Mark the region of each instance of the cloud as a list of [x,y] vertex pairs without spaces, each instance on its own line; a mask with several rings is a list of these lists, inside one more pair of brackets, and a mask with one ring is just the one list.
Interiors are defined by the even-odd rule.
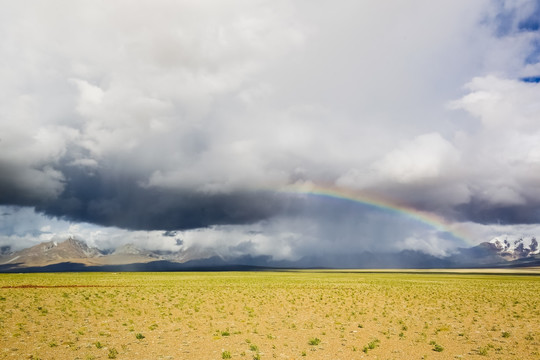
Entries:
[[413,140],[402,145],[389,153],[376,165],[376,169],[384,178],[401,183],[422,182],[445,177],[445,172],[452,172],[455,168],[459,161],[460,155],[453,145],[442,137],[437,133],[419,135]]
[[[370,209],[357,213],[343,203],[333,210],[349,223],[331,216],[323,207],[272,191],[296,182],[322,183],[382,195],[394,202],[437,213],[450,221],[492,223],[539,223],[540,195],[537,188],[540,161],[539,84],[519,80],[540,75],[537,3],[505,1],[455,1],[435,4],[424,0],[386,3],[346,1],[339,4],[236,0],[226,4],[213,1],[185,2],[93,3],[9,4],[0,15],[0,31],[4,40],[0,48],[0,204],[26,206],[57,219],[141,231],[203,230],[199,234],[222,234],[236,251],[247,250],[263,253],[275,245],[291,249],[278,256],[308,252],[315,242],[319,249],[330,249],[334,237],[342,247],[355,247],[354,233],[363,245],[376,248],[378,238],[391,247],[405,239],[398,232],[415,239],[418,226],[392,217],[389,231],[377,234],[375,225],[382,226],[384,217]],[[258,240],[238,235],[264,224]],[[242,239],[235,243],[228,231]]]
[[494,76],[488,76],[484,77],[476,77],[465,86],[470,93],[450,105],[454,108],[462,108],[481,120],[483,126],[486,131],[509,130],[520,133],[537,132],[540,128],[537,120],[540,110],[540,106],[537,101],[540,90],[536,84],[526,83],[513,79],[506,79]]
[[518,80],[489,76],[473,79],[467,86],[469,93],[459,100],[451,103],[452,107],[465,110],[481,121],[482,126],[476,133],[463,136],[461,146],[468,150],[469,158],[462,166],[467,172],[467,181],[472,193],[471,202],[461,209],[465,217],[469,216],[477,221],[488,222],[532,223],[538,221],[537,207],[540,199],[540,194],[535,184],[538,180],[538,173],[540,162],[539,154],[540,128],[536,120],[540,115],[540,107],[537,100],[540,93],[540,87],[534,83],[525,83]]
[[[111,249],[130,243],[144,249],[173,251],[184,250],[204,256],[221,256],[225,258],[234,258],[246,255],[257,256],[271,256],[276,260],[297,260],[303,257],[316,256],[322,254],[337,255],[362,253],[366,251],[393,252],[411,248],[439,256],[452,250],[457,246],[465,246],[465,242],[451,234],[435,230],[429,225],[390,211],[376,210],[368,206],[341,200],[301,196],[301,201],[305,204],[304,211],[293,216],[281,215],[251,224],[225,225],[216,225],[202,228],[174,231],[142,230],[128,230],[110,226],[106,227],[87,223],[52,219],[28,208],[0,207],[0,246],[9,245],[13,251],[32,246],[39,242],[54,240],[62,241],[71,236],[84,240],[90,245],[105,249]],[[478,232],[478,228],[470,228]]]
[[426,234],[422,234],[419,236],[413,236],[405,238],[402,242],[397,244],[400,248],[404,250],[416,250],[421,252],[439,257],[444,257],[450,255],[455,248],[455,241],[451,239],[445,239],[444,237],[440,237],[432,233],[431,236],[426,236]]

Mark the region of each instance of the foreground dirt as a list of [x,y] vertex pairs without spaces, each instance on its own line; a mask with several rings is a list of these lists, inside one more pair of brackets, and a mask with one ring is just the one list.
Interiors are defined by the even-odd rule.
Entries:
[[540,359],[540,276],[448,274],[417,274],[344,272],[328,272],[189,273],[0,274],[0,359],[9,359],[272,359]]

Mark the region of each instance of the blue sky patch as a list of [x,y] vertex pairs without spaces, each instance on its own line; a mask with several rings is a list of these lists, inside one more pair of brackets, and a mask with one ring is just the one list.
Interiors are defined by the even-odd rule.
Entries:
[[530,77],[524,77],[520,79],[522,81],[528,83],[540,83],[540,76],[532,76]]

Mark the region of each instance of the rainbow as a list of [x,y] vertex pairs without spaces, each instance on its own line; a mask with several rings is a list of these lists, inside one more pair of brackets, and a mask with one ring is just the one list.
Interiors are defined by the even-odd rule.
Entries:
[[444,218],[436,214],[419,210],[408,206],[398,204],[382,197],[371,194],[340,188],[333,186],[325,186],[309,183],[299,184],[288,185],[284,187],[278,188],[277,193],[300,195],[306,195],[336,199],[358,203],[402,215],[425,224],[435,229],[440,232],[448,233],[470,245],[473,244],[468,234],[454,224],[449,222]]

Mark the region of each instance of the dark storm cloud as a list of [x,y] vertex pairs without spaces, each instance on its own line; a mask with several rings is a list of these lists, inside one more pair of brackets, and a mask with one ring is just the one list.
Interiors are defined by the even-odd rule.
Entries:
[[520,224],[538,224],[540,221],[540,203],[531,202],[521,206],[517,205],[495,206],[492,204],[488,204],[481,200],[474,199],[467,204],[457,207],[455,213],[459,215],[458,221],[469,221],[481,224],[499,224],[503,225]]
[[59,181],[62,177],[61,172],[53,169],[47,164],[40,169],[32,168],[26,168],[18,164],[0,160],[0,204],[31,206],[55,197],[62,191],[62,185]]
[[105,174],[97,171],[91,175],[78,171],[69,171],[66,177],[65,189],[61,195],[53,200],[40,203],[36,206],[37,210],[51,216],[61,217],[72,221],[87,222],[107,226],[114,226],[134,230],[171,230],[190,229],[222,224],[242,224],[251,223],[267,218],[280,211],[281,206],[276,196],[263,191],[234,192],[223,194],[207,194],[200,192],[142,187],[137,179],[109,172]]

